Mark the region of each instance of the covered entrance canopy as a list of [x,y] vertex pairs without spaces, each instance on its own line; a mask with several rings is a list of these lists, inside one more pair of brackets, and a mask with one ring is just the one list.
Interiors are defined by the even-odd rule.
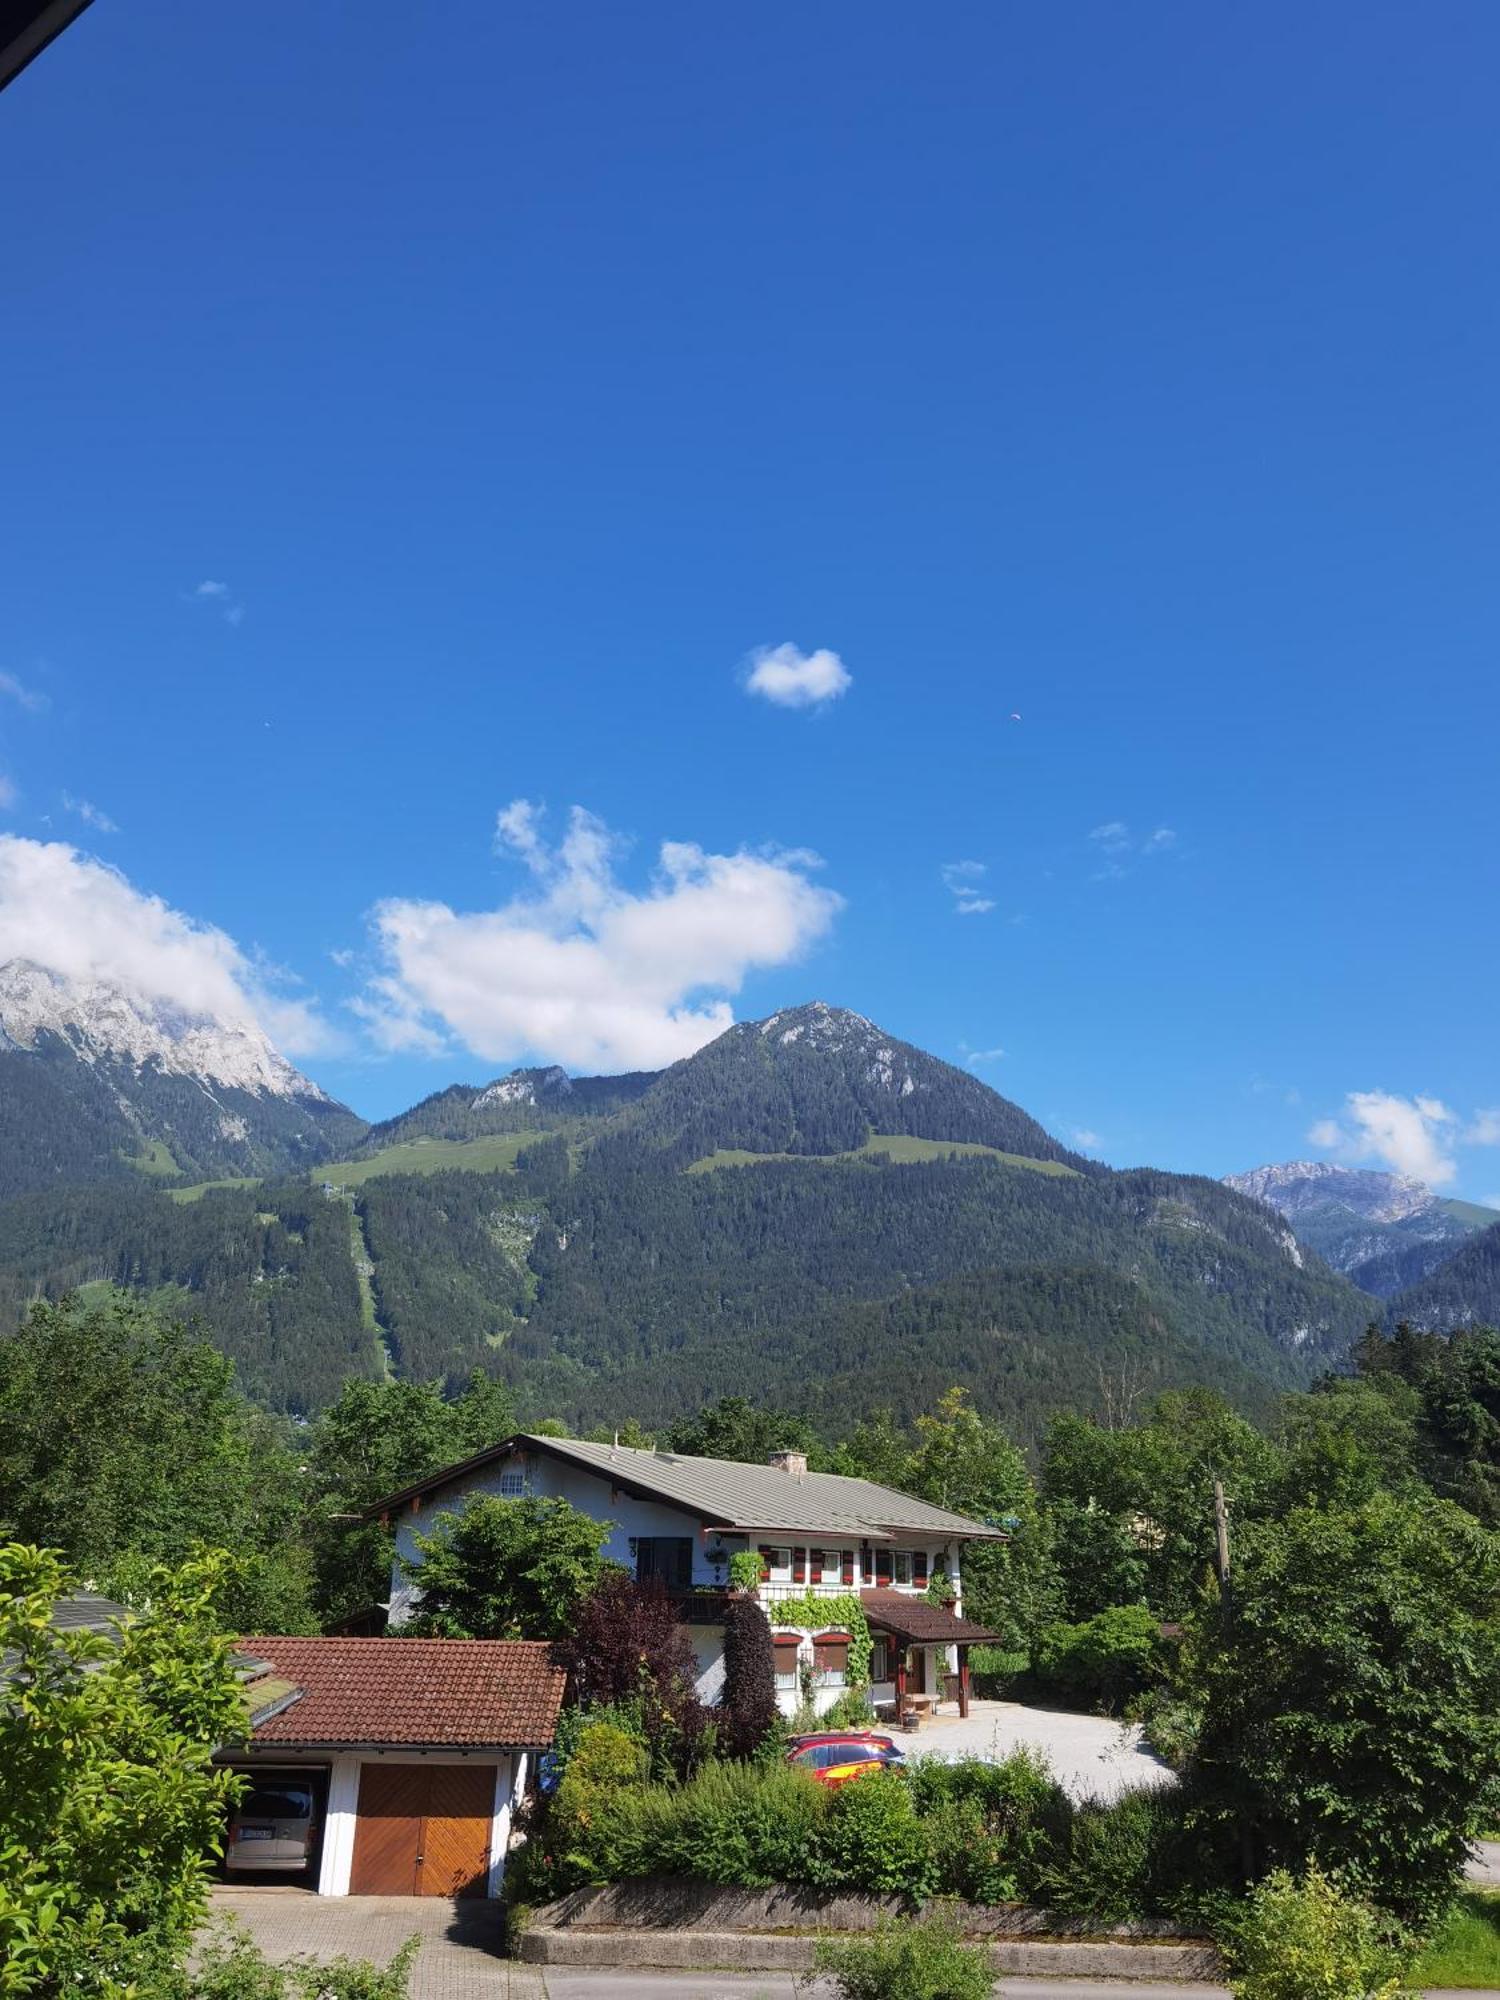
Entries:
[[895,1653],[894,1678],[898,1710],[904,1706],[909,1693],[941,1691],[914,1685],[913,1672],[924,1673],[928,1648],[955,1648],[957,1661],[957,1698],[961,1716],[967,1716],[969,1707],[968,1646],[999,1643],[999,1634],[919,1595],[893,1590],[867,1589],[860,1596],[872,1633],[886,1635]]

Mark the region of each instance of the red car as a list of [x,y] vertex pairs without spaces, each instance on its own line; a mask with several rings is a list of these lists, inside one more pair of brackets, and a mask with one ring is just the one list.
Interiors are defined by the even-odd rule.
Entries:
[[862,1731],[838,1731],[805,1735],[793,1739],[787,1753],[787,1761],[805,1770],[820,1784],[836,1789],[875,1770],[902,1768],[904,1761],[903,1751],[890,1737]]

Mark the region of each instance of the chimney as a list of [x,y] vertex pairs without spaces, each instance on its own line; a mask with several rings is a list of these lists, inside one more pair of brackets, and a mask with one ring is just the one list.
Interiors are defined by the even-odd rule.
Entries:
[[790,1475],[800,1478],[805,1477],[807,1470],[807,1457],[805,1452],[794,1450],[786,1450],[771,1453],[768,1460],[769,1465]]

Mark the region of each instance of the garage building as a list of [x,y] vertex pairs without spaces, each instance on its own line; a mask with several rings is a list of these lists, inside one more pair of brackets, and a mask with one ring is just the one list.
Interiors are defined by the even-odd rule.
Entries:
[[249,1740],[225,1749],[219,1761],[245,1771],[261,1787],[294,1773],[312,1783],[320,1821],[312,1866],[322,1895],[495,1896],[499,1893],[514,1812],[524,1795],[532,1758],[553,1741],[566,1678],[546,1643],[395,1638],[255,1637],[241,1642]]

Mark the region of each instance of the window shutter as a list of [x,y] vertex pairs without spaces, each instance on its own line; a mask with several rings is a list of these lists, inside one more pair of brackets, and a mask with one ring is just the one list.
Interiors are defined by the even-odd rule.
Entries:
[[844,1587],[851,1587],[854,1581],[854,1553],[852,1549],[843,1549],[842,1554],[842,1583]]
[[758,1550],[760,1562],[760,1582],[765,1583],[770,1580],[771,1572],[771,1551],[769,1547],[761,1546]]
[[887,1586],[891,1585],[893,1574],[893,1562],[892,1551],[887,1547],[876,1551],[875,1560],[876,1580],[878,1585]]
[[793,1551],[793,1583],[798,1584],[806,1584],[806,1567],[807,1551],[802,1547],[796,1547]]
[[814,1669],[818,1674],[833,1674],[843,1677],[847,1676],[850,1641],[848,1634],[836,1630],[817,1635],[814,1640]]
[[928,1580],[928,1553],[924,1550],[913,1555],[913,1582],[919,1588],[926,1588]]

